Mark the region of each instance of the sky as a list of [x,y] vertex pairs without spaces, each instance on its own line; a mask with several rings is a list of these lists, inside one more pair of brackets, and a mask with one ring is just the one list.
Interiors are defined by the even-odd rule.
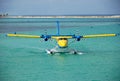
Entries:
[[8,13],[10,15],[98,15],[115,14],[120,14],[120,0],[0,0],[0,13]]

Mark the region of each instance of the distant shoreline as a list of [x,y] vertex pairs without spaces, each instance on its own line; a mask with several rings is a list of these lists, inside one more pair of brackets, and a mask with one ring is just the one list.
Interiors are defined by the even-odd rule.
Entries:
[[103,16],[0,16],[0,18],[120,18],[120,15],[106,16],[107,15]]

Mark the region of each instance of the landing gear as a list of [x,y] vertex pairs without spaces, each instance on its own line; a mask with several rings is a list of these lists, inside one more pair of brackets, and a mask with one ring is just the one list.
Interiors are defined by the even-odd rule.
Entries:
[[78,51],[70,49],[67,49],[63,48],[65,49],[59,48],[55,48],[53,49],[46,49],[47,54],[53,55],[56,54],[66,54],[64,53],[69,54],[74,54],[75,55],[79,53]]
[[75,52],[74,50],[73,54],[77,54],[76,50]]
[[53,54],[52,55],[54,54],[51,50],[49,54]]
[[78,54],[77,51],[74,50],[69,53],[73,54]]
[[53,55],[54,53],[54,52],[50,50],[46,50],[47,53]]

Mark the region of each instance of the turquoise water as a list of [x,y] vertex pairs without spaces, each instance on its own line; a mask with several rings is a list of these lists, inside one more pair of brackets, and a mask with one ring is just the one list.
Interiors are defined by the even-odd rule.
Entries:
[[[101,38],[87,39],[83,39],[79,42],[75,41],[74,43],[70,44],[69,48],[73,48],[83,53],[80,55],[60,54],[62,55],[48,55],[45,51],[45,49],[49,49],[54,47],[57,45],[56,44],[55,40],[49,40],[48,42],[44,42],[43,39],[33,39],[6,37],[5,35],[8,33],[13,33],[15,32],[25,34],[33,34],[37,35],[46,34],[56,34],[56,21],[60,21],[60,28],[61,26],[60,33],[63,34],[68,34],[85,35],[89,34],[110,33],[120,33],[120,19],[118,18],[97,19],[91,18],[87,19],[69,19],[65,18],[61,19],[23,19],[13,19],[10,18],[6,19],[0,19],[0,81],[120,81],[120,36],[112,37]],[[73,40],[69,40],[70,42]]]

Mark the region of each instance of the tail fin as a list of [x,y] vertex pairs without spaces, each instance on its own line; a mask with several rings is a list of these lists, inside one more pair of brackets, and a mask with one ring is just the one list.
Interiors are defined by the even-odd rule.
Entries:
[[59,25],[59,21],[57,21],[57,35],[60,35],[60,30]]

